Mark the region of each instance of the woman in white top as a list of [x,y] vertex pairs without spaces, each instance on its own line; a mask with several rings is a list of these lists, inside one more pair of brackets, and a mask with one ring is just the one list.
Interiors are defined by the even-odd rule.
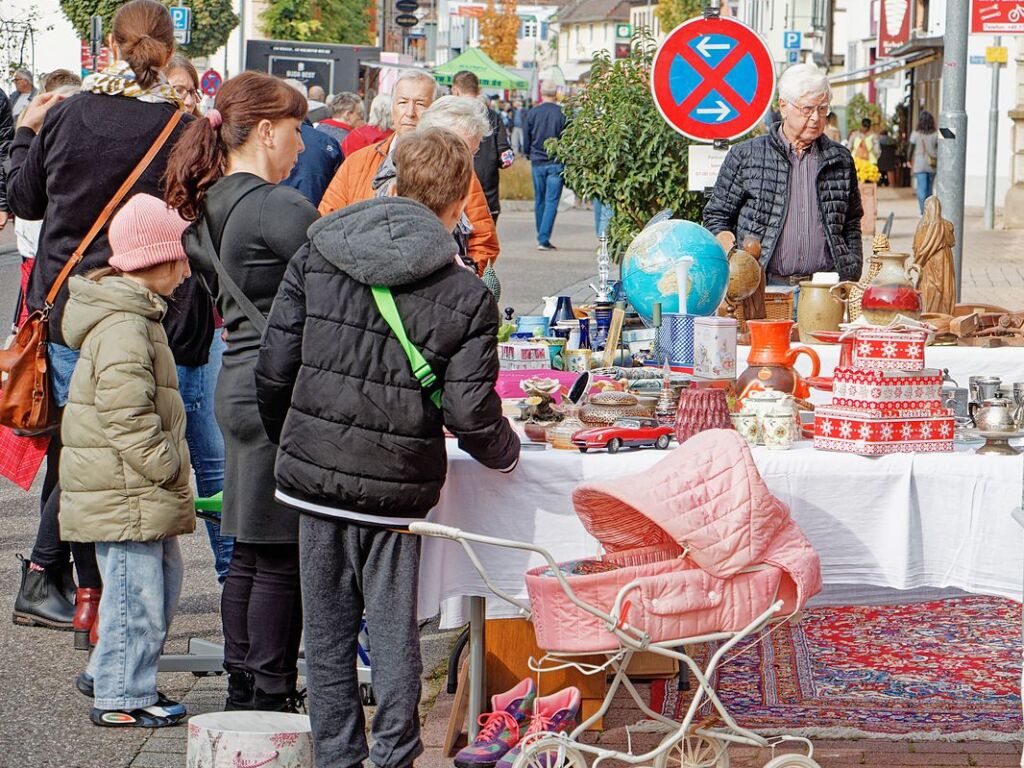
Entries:
[[934,118],[930,112],[922,110],[918,118],[916,130],[912,132],[909,139],[911,155],[911,166],[915,181],[920,212],[924,213],[925,201],[932,193],[937,164],[937,133]]

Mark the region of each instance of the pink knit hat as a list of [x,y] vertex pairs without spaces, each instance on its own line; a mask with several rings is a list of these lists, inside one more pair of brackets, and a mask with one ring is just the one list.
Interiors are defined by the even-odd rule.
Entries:
[[109,227],[108,236],[112,254],[108,263],[113,267],[123,272],[140,271],[163,263],[188,259],[182,244],[182,234],[190,224],[160,199],[151,195],[141,193],[132,197],[114,216]]

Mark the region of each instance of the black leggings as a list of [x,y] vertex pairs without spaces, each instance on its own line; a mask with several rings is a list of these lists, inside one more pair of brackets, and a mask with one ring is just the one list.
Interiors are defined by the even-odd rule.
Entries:
[[58,516],[60,500],[59,461],[62,444],[58,433],[50,439],[46,459],[47,465],[40,502],[40,521],[34,546],[31,555],[31,562],[46,569],[61,567],[73,558],[80,588],[100,588],[102,583],[95,555],[95,548],[92,543],[64,542],[60,539]]
[[302,615],[298,544],[253,544],[236,541],[228,575],[222,590],[222,622],[225,641],[224,664],[229,671],[247,670],[253,674],[256,688],[267,694],[288,694],[296,688],[297,662],[302,630]]

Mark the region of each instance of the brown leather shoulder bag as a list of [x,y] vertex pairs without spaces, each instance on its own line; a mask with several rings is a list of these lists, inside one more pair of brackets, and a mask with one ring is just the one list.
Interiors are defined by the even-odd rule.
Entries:
[[176,111],[149,149],[103,210],[59,274],[46,297],[44,307],[31,313],[6,349],[0,351],[0,370],[4,375],[3,389],[0,393],[0,425],[21,431],[32,432],[42,430],[55,424],[57,420],[57,411],[52,400],[47,358],[48,320],[59,292],[75,267],[80,263],[85,252],[118,206],[166,142],[181,118],[182,112]]

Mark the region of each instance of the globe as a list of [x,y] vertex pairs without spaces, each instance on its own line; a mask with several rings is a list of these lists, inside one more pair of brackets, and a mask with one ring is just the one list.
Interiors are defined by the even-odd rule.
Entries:
[[693,222],[681,220],[665,220],[649,226],[640,232],[629,246],[623,258],[622,271],[622,285],[628,299],[645,323],[651,326],[655,303],[661,303],[662,312],[679,312],[679,302],[676,262],[684,258],[692,259],[686,307],[687,314],[705,316],[714,314],[725,295],[729,277],[729,266],[725,251],[714,236],[706,229]]

